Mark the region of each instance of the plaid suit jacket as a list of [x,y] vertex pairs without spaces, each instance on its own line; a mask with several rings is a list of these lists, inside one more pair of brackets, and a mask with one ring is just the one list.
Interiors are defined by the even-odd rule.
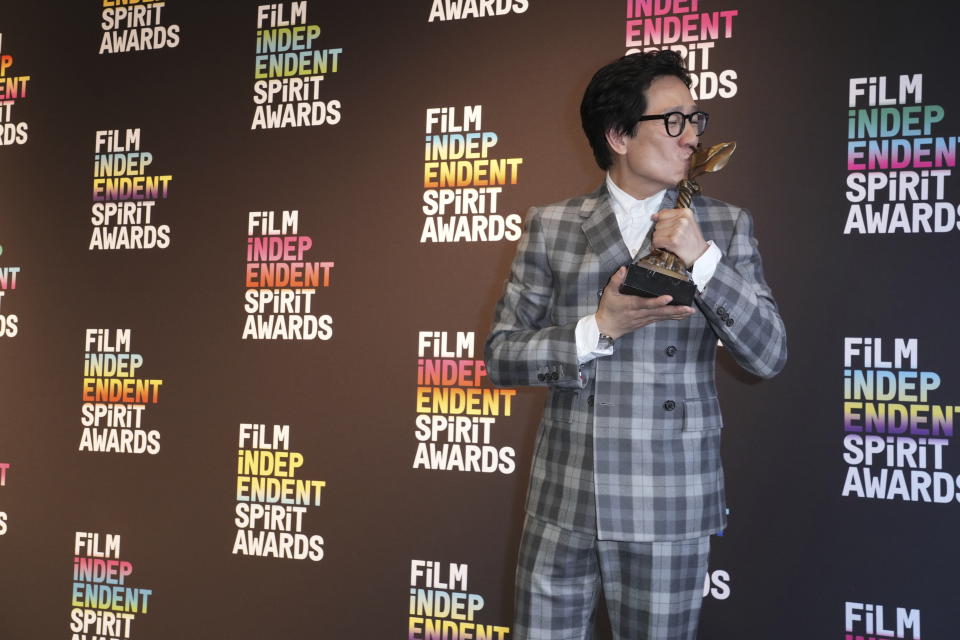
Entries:
[[[715,199],[696,197],[692,205],[705,238],[717,244],[724,254],[704,292],[696,297],[697,313],[685,320],[656,322],[617,339],[613,354],[579,366],[574,332],[579,319],[596,311],[599,297],[611,274],[632,260],[619,230],[605,185],[594,193],[531,210],[484,352],[491,381],[501,385],[546,385],[549,389],[544,415],[539,426],[526,505],[527,513],[563,527],[596,533],[600,539],[627,541],[675,540],[711,534],[725,527],[724,479],[720,459],[721,416],[715,385],[715,355],[718,337],[738,363],[756,376],[771,377],[781,370],[786,360],[785,330],[766,280],[748,212]],[[664,208],[675,202],[676,191],[669,191]]]

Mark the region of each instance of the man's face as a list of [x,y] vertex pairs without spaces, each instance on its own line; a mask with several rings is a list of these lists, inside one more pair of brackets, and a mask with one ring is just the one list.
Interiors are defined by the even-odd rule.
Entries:
[[[638,121],[632,136],[619,136],[614,133],[607,134],[614,162],[610,171],[615,183],[633,196],[639,198],[649,197],[661,189],[673,187],[687,176],[690,157],[699,142],[695,127],[687,123],[681,135],[676,137],[669,136],[662,120]],[[674,76],[659,76],[652,81],[645,93],[647,104],[646,115],[657,115],[674,111],[690,114],[698,110],[689,90],[681,80]]]

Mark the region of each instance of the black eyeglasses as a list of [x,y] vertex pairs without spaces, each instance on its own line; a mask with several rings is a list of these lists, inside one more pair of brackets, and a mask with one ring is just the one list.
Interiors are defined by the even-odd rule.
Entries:
[[709,114],[705,112],[699,111],[686,115],[681,112],[676,111],[663,114],[642,116],[638,118],[638,121],[658,120],[663,120],[667,134],[672,137],[678,137],[683,133],[687,120],[695,127],[698,136],[702,135],[706,128],[709,118]]

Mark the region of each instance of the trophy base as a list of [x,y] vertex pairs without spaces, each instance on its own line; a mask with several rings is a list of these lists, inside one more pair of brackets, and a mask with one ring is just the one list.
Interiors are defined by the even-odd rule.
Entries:
[[625,279],[619,290],[621,294],[634,295],[645,297],[658,297],[664,295],[673,296],[670,305],[679,306],[692,306],[696,292],[696,285],[691,281],[685,279],[681,276],[669,273],[665,270],[655,270],[645,265],[629,264]]

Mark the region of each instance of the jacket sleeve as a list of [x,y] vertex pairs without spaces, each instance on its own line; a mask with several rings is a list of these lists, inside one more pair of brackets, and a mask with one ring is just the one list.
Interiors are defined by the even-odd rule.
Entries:
[[519,244],[503,294],[496,307],[493,325],[485,346],[486,365],[490,379],[494,384],[508,386],[531,385],[545,385],[568,388],[581,388],[584,384],[578,363],[575,332],[576,322],[558,326],[554,324],[555,275],[549,262],[548,244],[541,217],[541,210],[532,207],[528,215],[525,232]]
[[696,303],[725,346],[737,362],[750,373],[765,378],[773,377],[784,367],[787,356],[785,328],[770,289],[763,277],[762,264],[757,242],[753,235],[753,225],[750,213],[739,209],[732,239],[706,288],[696,299]]

